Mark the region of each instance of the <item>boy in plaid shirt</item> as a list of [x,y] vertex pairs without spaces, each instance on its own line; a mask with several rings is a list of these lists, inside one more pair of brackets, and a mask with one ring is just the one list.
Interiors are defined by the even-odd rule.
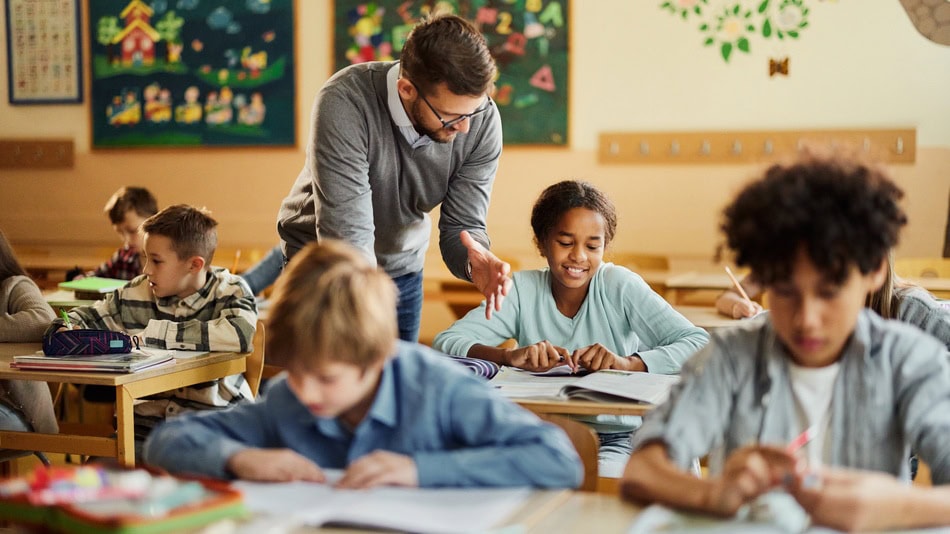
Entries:
[[[174,205],[163,210],[143,223],[146,264],[142,274],[97,303],[72,309],[68,315],[75,328],[107,329],[139,336],[147,346],[165,349],[250,352],[256,327],[257,313],[253,295],[244,280],[222,268],[210,268],[217,241],[216,230],[217,222],[204,211],[185,205]],[[137,437],[144,437],[153,426],[165,418],[185,411],[227,407],[254,396],[241,373],[210,382],[194,385],[151,397],[135,406]],[[46,336],[65,328],[62,319],[56,319],[47,331]]]

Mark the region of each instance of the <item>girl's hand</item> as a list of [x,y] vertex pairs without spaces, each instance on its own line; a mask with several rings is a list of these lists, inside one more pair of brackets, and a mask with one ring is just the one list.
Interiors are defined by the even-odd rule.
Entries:
[[504,364],[534,372],[543,372],[565,363],[571,364],[570,355],[566,349],[555,346],[546,340],[531,345],[509,350]]
[[594,344],[574,351],[570,358],[573,364],[575,370],[582,367],[592,371],[596,371],[604,369],[608,369],[632,371],[647,371],[646,367],[642,360],[636,355],[629,357],[622,357],[615,354],[599,343]]

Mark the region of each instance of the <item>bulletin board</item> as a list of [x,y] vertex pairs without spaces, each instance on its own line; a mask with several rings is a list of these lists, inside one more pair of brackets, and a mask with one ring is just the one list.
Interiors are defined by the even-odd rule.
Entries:
[[441,10],[445,8],[475,23],[485,36],[499,71],[494,99],[501,113],[505,144],[568,145],[569,73],[569,0],[388,0],[335,0],[334,60],[337,69],[359,62],[397,60],[409,30],[417,21],[437,7]]
[[79,103],[82,99],[81,19],[79,0],[6,0],[7,63],[8,75],[8,99],[11,104],[38,104]]
[[90,104],[93,147],[228,146],[295,145],[295,91],[294,0],[92,0],[88,2],[91,76]]

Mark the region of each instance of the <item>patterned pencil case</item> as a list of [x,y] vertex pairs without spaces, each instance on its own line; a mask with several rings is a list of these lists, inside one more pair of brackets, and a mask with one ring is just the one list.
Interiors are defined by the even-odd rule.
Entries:
[[43,351],[46,356],[88,355],[103,354],[122,354],[131,352],[133,347],[138,348],[138,339],[125,333],[106,330],[88,329],[74,329],[60,332],[56,332],[44,338],[43,343]]

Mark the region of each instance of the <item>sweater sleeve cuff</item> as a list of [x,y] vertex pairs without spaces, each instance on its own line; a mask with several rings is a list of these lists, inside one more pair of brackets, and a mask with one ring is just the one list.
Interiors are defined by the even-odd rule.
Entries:
[[638,352],[637,354],[647,367],[648,372],[658,374],[678,374],[680,370],[679,366],[673,365],[668,356],[659,351],[653,350]]

